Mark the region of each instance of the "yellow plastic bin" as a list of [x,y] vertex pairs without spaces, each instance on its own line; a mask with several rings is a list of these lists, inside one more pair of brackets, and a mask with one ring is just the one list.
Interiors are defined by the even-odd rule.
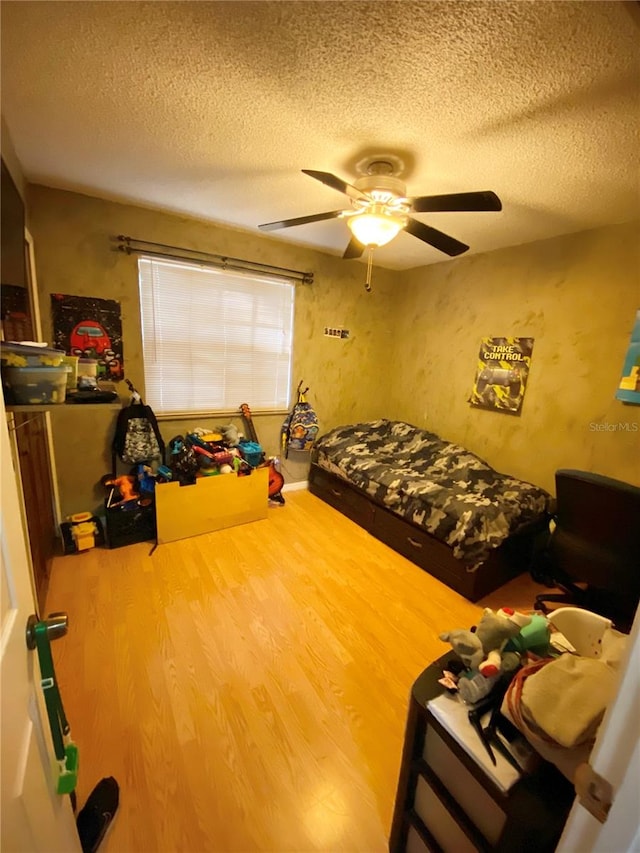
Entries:
[[77,390],[78,378],[78,357],[66,355],[63,358],[63,364],[67,369],[66,386],[67,392],[74,392]]

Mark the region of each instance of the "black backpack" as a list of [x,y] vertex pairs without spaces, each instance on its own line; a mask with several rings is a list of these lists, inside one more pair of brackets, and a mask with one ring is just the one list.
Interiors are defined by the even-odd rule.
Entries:
[[116,462],[118,457],[126,464],[130,466],[143,463],[149,463],[155,460],[164,461],[165,447],[159,428],[156,417],[151,407],[143,403],[138,393],[134,391],[132,402],[121,410],[118,416],[112,446],[112,471],[116,472]]

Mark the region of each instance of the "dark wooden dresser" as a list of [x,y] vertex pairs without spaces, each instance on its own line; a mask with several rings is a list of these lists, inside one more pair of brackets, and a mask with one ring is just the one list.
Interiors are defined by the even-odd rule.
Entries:
[[427,852],[464,853],[468,851],[498,851],[513,853],[554,851],[575,796],[574,788],[555,767],[541,759],[533,772],[522,776],[505,792],[450,732],[426,704],[444,692],[438,681],[443,667],[453,656],[448,654],[436,661],[421,674],[414,684],[411,692],[403,753],[389,844],[390,853],[423,853]]

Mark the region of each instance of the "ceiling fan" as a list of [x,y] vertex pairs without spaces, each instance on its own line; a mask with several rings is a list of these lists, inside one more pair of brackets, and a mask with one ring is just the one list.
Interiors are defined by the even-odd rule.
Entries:
[[302,172],[349,197],[351,209],[333,211],[263,224],[258,226],[264,232],[336,218],[345,218],[352,235],[351,239],[343,255],[345,259],[359,258],[365,250],[385,245],[403,230],[451,257],[457,256],[468,250],[468,245],[410,216],[413,213],[501,211],[501,201],[493,191],[484,191],[413,197],[406,197],[406,185],[394,173],[394,162],[390,159],[375,159],[368,163],[365,175],[350,184],[328,172],[303,169]]

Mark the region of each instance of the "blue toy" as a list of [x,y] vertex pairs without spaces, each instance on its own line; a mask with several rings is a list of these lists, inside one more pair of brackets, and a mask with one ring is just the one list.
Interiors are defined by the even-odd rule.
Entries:
[[135,467],[133,472],[138,481],[139,485],[140,493],[150,495],[154,493],[155,488],[156,478],[151,467],[143,464],[140,464]]

